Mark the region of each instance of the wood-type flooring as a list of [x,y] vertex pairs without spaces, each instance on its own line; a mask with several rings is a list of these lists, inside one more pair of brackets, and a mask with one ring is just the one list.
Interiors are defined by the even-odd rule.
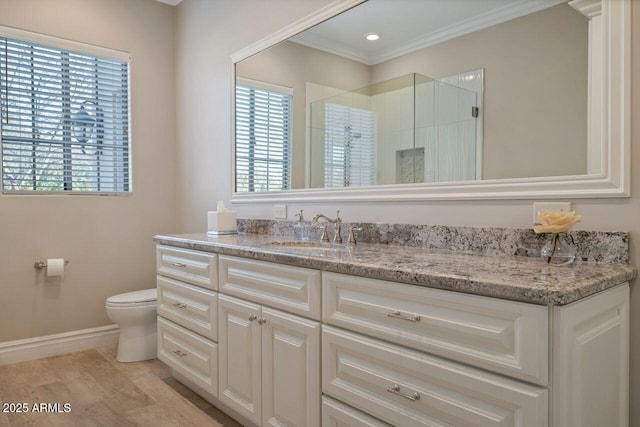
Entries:
[[116,350],[115,345],[95,349],[0,367],[0,427],[47,426],[119,426],[155,426],[239,427],[238,423],[201,398],[171,377],[171,369],[158,359],[142,362],[120,363],[115,360]]

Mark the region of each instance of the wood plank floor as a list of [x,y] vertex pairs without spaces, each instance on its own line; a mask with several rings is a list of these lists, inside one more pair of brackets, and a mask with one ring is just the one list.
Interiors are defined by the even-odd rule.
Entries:
[[[127,363],[118,363],[115,359],[116,350],[115,345],[96,349],[0,367],[0,427],[47,426],[158,426],[239,427],[239,424],[172,378],[170,368],[159,360]],[[16,413],[13,404],[26,403],[27,412]],[[43,412],[34,411],[33,404],[50,404]],[[65,413],[65,403],[70,410]]]

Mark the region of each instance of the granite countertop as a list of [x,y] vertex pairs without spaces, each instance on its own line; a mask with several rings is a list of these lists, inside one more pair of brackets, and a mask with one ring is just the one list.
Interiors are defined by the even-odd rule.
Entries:
[[323,248],[302,250],[277,244],[288,239],[278,236],[259,234],[243,234],[213,237],[203,233],[176,235],[158,235],[153,238],[159,244],[249,258],[360,276],[393,281],[435,288],[545,305],[565,305],[637,277],[636,270],[628,265],[579,262],[565,266],[548,265],[539,257],[481,255],[461,252],[451,252],[389,244],[359,243],[355,246],[326,244]]

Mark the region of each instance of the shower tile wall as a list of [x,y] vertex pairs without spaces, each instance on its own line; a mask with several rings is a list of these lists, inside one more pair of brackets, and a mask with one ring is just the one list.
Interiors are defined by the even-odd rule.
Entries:
[[[371,96],[371,107],[378,117],[377,153],[378,163],[378,184],[389,184],[415,182],[413,176],[413,161],[406,156],[411,156],[414,148],[414,133],[413,86],[411,86]],[[397,170],[400,166],[410,167],[410,170]]]
[[424,166],[425,164],[424,155],[425,157],[424,148],[414,148],[416,149],[400,150],[396,153],[396,183],[400,184],[415,183],[423,183],[425,175]]
[[[478,69],[437,80],[435,97],[440,113],[436,124],[438,128],[437,154],[433,160],[438,171],[434,176],[434,181],[448,181],[481,179],[482,175],[483,99],[483,87],[484,69]],[[476,106],[480,109],[478,119],[471,116],[471,106]]]
[[[380,118],[378,129],[378,184],[434,182],[472,180],[481,177],[482,129],[476,125],[482,121],[482,86],[483,70],[479,69],[436,80],[416,74],[415,85],[371,96],[371,106]],[[471,106],[480,106],[480,116],[477,120],[471,114]],[[415,161],[421,164],[415,168],[411,167]]]
[[[443,78],[436,81],[426,82],[416,86],[416,147],[425,147],[425,182],[433,182],[471,180],[481,177],[482,129],[476,126],[482,122],[482,86],[483,70],[480,69]],[[477,119],[471,116],[471,106],[479,106],[480,117]]]

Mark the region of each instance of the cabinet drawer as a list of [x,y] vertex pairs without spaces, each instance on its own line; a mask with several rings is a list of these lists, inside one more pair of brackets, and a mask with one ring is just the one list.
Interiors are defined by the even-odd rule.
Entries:
[[321,281],[321,275],[320,271],[297,267],[226,256],[219,256],[219,277],[220,291],[235,296],[314,319],[320,321]]
[[323,276],[323,318],[324,322],[412,348],[443,356],[461,362],[543,385],[548,384],[548,307],[391,282],[325,272]]
[[389,427],[390,425],[385,423],[331,398],[323,395],[322,402],[322,427]]
[[157,276],[158,298],[158,314],[176,323],[217,342],[217,293],[195,286],[190,285],[161,276]]
[[217,255],[209,253],[190,250],[158,245],[157,248],[157,273],[169,277],[210,289],[217,290]]
[[217,345],[210,341],[159,316],[158,321],[158,358],[212,395],[218,397],[217,352]]
[[323,327],[322,347],[323,373],[323,392],[394,425],[411,426],[497,426],[542,427],[548,425],[548,395],[545,389],[513,380],[366,337],[329,327]]

